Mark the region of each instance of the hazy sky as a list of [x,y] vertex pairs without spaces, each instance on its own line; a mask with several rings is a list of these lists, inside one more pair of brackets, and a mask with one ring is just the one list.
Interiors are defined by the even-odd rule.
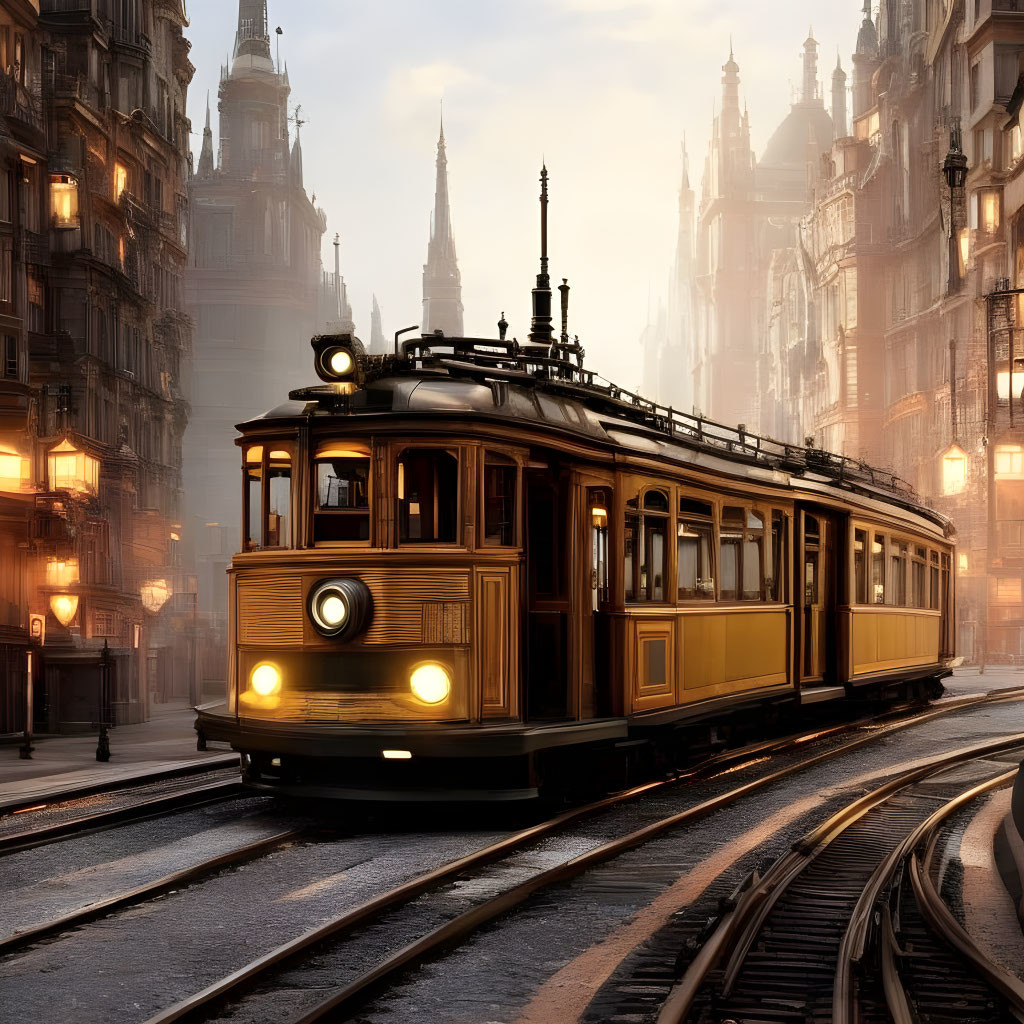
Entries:
[[[628,388],[640,382],[638,337],[647,320],[648,296],[654,309],[665,296],[675,246],[681,139],[686,132],[693,184],[698,188],[731,34],[758,154],[786,113],[801,76],[801,55],[809,24],[821,46],[820,76],[828,102],[838,46],[848,73],[863,4],[855,0],[458,0],[269,0],[270,30],[282,26],[281,57],[288,63],[293,106],[300,103],[306,187],[328,214],[325,260],[334,260],[329,241],[340,231],[343,269],[359,335],[368,340],[371,295],[378,295],[386,334],[421,321],[421,279],[433,194],[439,102],[443,96],[452,207],[468,335],[493,336],[502,310],[510,323],[510,336],[526,337],[539,248],[538,173],[543,155],[551,174],[550,251],[553,286],[566,276],[572,289],[569,330],[580,335],[590,366]],[[198,160],[207,89],[211,96],[216,140],[219,70],[230,54],[237,20],[237,0],[191,0],[191,58],[197,69],[188,98]]]

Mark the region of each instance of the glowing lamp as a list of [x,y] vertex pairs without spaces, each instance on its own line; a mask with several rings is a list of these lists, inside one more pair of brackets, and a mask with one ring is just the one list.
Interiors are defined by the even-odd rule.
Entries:
[[48,473],[50,490],[64,490],[95,495],[98,491],[99,461],[74,447],[69,441],[65,440],[48,453]]
[[0,445],[0,491],[9,492],[15,492],[20,491],[27,487],[29,482],[29,460],[11,448]]
[[447,670],[441,665],[434,663],[429,663],[417,667],[413,672],[410,678],[410,688],[415,697],[424,703],[430,705],[440,704],[448,698],[451,690],[451,679]]
[[63,626],[67,627],[74,621],[78,609],[79,599],[77,595],[62,593],[52,595],[50,599],[50,608],[56,618]]
[[350,334],[322,335],[311,340],[314,351],[314,367],[319,378],[327,383],[357,385],[359,374],[359,358],[365,355],[365,350],[361,341]]
[[156,616],[170,597],[172,593],[169,583],[164,579],[157,579],[145,582],[140,588],[140,595],[144,609],[151,614]]

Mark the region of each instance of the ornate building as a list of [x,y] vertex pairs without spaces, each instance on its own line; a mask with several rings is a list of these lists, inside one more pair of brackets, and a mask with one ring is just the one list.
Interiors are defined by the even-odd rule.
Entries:
[[432,333],[439,330],[451,338],[464,336],[461,284],[452,229],[448,191],[446,147],[442,123],[437,149],[435,197],[427,261],[423,269],[423,334]]
[[305,192],[299,121],[292,141],[289,114],[290,84],[287,69],[276,66],[271,56],[266,0],[240,0],[232,63],[222,69],[219,91],[219,157],[216,161],[208,113],[199,162],[190,184],[193,247],[186,281],[187,305],[198,326],[190,379],[192,416],[186,440],[187,511],[199,581],[199,606],[213,639],[205,670],[212,677],[224,678],[220,654],[226,617],[226,567],[239,547],[240,483],[238,450],[233,444],[235,424],[280,403],[289,390],[309,383],[309,339],[329,323],[333,329],[353,329],[336,238],[334,274],[323,270],[320,251],[327,218]]
[[83,0],[74,4],[45,0],[40,4],[0,3],[0,114],[0,327],[4,351],[0,392],[0,675],[0,732],[25,727],[30,664],[34,714],[37,729],[75,729],[100,721],[134,722],[146,718],[151,697],[185,696],[193,683],[189,577],[180,569],[181,441],[187,419],[180,369],[191,345],[191,323],[183,311],[182,283],[188,243],[186,92],[193,73],[183,29],[187,23],[181,2]]

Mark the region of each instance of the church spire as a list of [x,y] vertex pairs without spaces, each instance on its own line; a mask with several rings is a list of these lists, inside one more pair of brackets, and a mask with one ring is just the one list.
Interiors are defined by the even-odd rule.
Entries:
[[447,176],[447,158],[442,116],[437,146],[435,198],[427,260],[423,274],[423,333],[428,334],[441,330],[448,337],[460,337],[464,335],[461,284],[452,229]]
[[813,103],[818,99],[817,92],[817,59],[818,44],[813,35],[813,27],[810,28],[808,37],[803,46],[804,51],[803,64],[803,81],[801,101],[805,104]]
[[270,46],[266,0],[239,0],[239,9],[234,52],[235,58],[245,55],[270,59]]
[[201,151],[197,171],[197,176],[202,179],[210,179],[213,175],[214,169],[213,146],[210,105],[208,92],[206,106],[206,117]]
[[376,354],[383,354],[387,352],[387,347],[382,326],[382,316],[376,295],[374,294],[372,299],[371,322],[370,352]]

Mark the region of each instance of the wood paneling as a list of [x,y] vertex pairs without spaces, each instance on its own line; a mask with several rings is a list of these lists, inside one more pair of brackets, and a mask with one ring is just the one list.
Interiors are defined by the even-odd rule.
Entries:
[[266,647],[298,646],[304,642],[304,624],[303,591],[301,578],[297,575],[275,574],[237,580],[238,643],[245,645],[257,644]]
[[671,619],[650,620],[634,619],[630,637],[629,652],[629,677],[631,681],[631,703],[633,712],[653,710],[670,707],[675,703],[676,658],[675,653],[675,621]]
[[477,674],[480,684],[482,718],[497,718],[510,717],[518,703],[517,681],[518,675],[518,634],[516,627],[519,620],[514,582],[516,577],[511,570],[480,570],[475,575],[477,655]]
[[938,663],[941,619],[938,613],[912,610],[884,610],[856,609],[852,616],[852,677],[889,670],[934,664]]

